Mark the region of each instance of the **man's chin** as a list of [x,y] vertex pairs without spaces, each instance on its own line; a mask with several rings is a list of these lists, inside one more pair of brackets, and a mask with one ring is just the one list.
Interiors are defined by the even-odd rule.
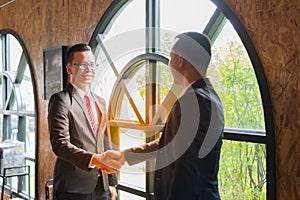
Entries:
[[86,85],[90,85],[92,82],[92,80],[90,80],[84,79],[86,80],[77,81],[76,80],[75,85],[82,85],[80,86]]
[[85,80],[83,83],[87,85],[91,84],[92,82],[92,80]]
[[92,82],[93,78],[88,77],[86,78],[85,78],[82,80],[83,82],[88,84]]

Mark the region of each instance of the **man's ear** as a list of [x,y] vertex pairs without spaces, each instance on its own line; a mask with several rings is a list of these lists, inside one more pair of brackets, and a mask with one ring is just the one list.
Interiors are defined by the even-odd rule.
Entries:
[[186,62],[186,61],[183,57],[179,56],[178,59],[178,67],[180,67],[180,68],[184,66],[184,62]]
[[72,71],[73,68],[69,65],[67,65],[66,68],[66,70],[69,75],[73,74],[73,69]]

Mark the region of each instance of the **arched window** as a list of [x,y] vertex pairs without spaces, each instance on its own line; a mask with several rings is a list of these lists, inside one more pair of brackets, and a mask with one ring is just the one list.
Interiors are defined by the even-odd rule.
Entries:
[[[3,167],[15,167],[21,165],[30,165],[30,174],[31,190],[30,194],[35,195],[35,173],[36,151],[36,108],[34,90],[33,91],[34,85],[31,74],[28,56],[20,39],[13,33],[9,31],[0,31],[0,138],[1,145],[15,143],[15,152],[19,155],[9,155],[11,158],[1,158],[1,173],[3,173]],[[24,197],[28,197],[28,176],[24,177],[12,177],[5,184],[10,186],[13,192],[17,193]],[[6,153],[7,149],[3,148],[1,153]]]
[[[164,124],[164,120],[178,92],[172,85],[172,77],[167,67],[169,53],[173,36],[184,31],[197,31],[207,34],[211,40],[213,56],[208,75],[221,98],[225,111],[225,132],[219,171],[219,187],[222,199],[275,199],[275,187],[274,128],[267,84],[261,64],[251,41],[243,27],[228,7],[222,1],[196,0],[183,1],[177,0],[152,0],[148,1],[132,0],[130,1],[114,1],[102,17],[90,42],[101,68],[97,72],[93,87],[94,91],[105,98],[108,104],[113,143],[120,149],[139,145],[159,137],[160,131]],[[124,166],[120,172],[119,181],[120,199],[150,199],[153,192],[153,177],[154,161],[148,161],[134,166]]]

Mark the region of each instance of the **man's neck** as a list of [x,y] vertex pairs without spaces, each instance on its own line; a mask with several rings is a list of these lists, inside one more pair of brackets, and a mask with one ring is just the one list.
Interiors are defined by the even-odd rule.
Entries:
[[194,73],[196,74],[190,74],[189,76],[185,76],[185,80],[183,80],[182,86],[185,90],[189,87],[195,82],[198,81],[198,80],[204,78],[198,73]]

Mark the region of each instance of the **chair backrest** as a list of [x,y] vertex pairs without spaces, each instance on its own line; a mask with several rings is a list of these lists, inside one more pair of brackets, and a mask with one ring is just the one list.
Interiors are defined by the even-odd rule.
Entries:
[[47,180],[45,184],[46,199],[47,200],[52,200],[53,198],[53,179],[51,178]]

